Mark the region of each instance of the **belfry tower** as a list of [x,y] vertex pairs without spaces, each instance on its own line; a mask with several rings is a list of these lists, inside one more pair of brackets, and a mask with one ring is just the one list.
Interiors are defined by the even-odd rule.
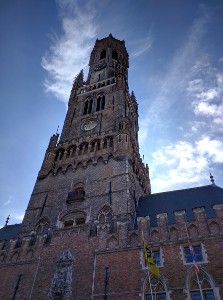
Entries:
[[67,113],[60,138],[57,134],[51,137],[24,219],[21,232],[29,232],[33,230],[42,231],[46,224],[52,228],[70,227],[85,223],[96,224],[102,220],[108,220],[111,231],[117,221],[128,221],[130,227],[134,225],[136,206],[136,202],[139,197],[150,193],[150,186],[148,166],[144,166],[139,154],[138,135],[138,114],[137,103],[133,92],[129,94],[128,83],[128,54],[126,50],[124,41],[117,40],[111,34],[106,38],[97,40],[90,57],[89,66],[89,72],[86,83],[83,79],[83,70],[78,74],[74,81],[69,100]]
[[[154,299],[171,300],[194,299],[223,299],[223,264],[222,259],[223,239],[223,189],[216,185],[211,176],[211,185],[154,194],[150,192],[149,170],[140,157],[138,142],[138,118],[137,103],[133,93],[129,94],[128,83],[128,55],[124,42],[109,36],[96,42],[90,57],[89,73],[85,83],[82,70],[74,81],[69,100],[67,113],[61,135],[55,134],[51,138],[30,199],[22,224],[6,225],[0,229],[0,299],[29,300],[145,300]],[[144,250],[147,244],[149,263],[147,265]],[[195,255],[190,256],[193,248]],[[142,246],[142,234],[145,241]],[[158,266],[154,272],[154,263]]]

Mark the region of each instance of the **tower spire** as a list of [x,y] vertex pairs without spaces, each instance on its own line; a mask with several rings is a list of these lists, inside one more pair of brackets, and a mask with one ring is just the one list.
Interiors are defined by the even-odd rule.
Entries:
[[210,178],[212,185],[215,185],[214,178],[212,174],[210,172]]
[[10,217],[10,215],[8,215],[8,218],[7,216],[6,221],[4,226],[5,228],[8,224]]

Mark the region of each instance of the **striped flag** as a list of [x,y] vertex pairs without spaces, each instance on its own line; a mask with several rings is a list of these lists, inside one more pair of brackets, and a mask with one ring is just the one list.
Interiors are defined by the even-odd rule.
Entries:
[[199,272],[199,268],[197,263],[196,260],[192,246],[188,240],[189,246],[189,248],[192,259],[195,272],[198,273]]

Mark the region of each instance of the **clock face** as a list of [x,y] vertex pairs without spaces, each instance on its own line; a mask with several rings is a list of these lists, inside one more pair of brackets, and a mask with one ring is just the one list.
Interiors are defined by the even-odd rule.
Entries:
[[85,131],[91,130],[93,129],[98,125],[99,121],[96,119],[92,119],[84,121],[81,125],[81,129]]
[[94,66],[94,70],[97,71],[101,70],[107,66],[105,65],[107,65],[105,61],[101,62]]

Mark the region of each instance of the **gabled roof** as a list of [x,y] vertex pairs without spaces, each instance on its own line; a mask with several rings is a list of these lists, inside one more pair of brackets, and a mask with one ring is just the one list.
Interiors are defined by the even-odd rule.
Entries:
[[142,217],[149,216],[150,218],[151,226],[157,226],[156,215],[162,213],[168,213],[168,222],[171,224],[175,223],[174,211],[182,210],[186,210],[186,217],[188,222],[194,220],[194,216],[193,209],[199,207],[205,207],[206,218],[210,218],[214,217],[214,211],[212,207],[216,204],[223,204],[223,189],[213,184],[210,185],[180,190],[171,191],[160,193],[153,194],[146,196],[140,198],[138,203],[137,212],[137,217]]
[[16,237],[18,234],[20,230],[22,224],[14,224],[12,225],[8,225],[0,229],[0,240],[9,240]]

